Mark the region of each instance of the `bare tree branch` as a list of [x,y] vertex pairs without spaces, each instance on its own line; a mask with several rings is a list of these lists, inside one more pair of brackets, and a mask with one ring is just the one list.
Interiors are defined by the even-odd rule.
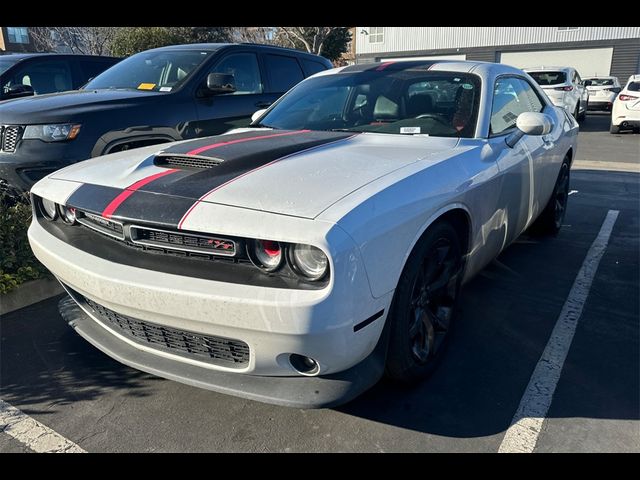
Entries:
[[40,51],[67,51],[75,53],[101,55],[108,54],[112,42],[115,37],[117,31],[117,27],[77,27],[34,27],[30,28],[30,34],[36,44],[36,48]]

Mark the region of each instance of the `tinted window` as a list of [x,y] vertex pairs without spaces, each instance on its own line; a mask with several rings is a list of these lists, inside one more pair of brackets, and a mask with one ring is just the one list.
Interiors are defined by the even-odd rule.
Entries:
[[307,76],[310,76],[314,74],[327,69],[327,68],[324,64],[311,60],[306,59],[302,59],[302,63]]
[[83,83],[87,81],[91,78],[95,78],[104,71],[116,63],[116,61],[94,60],[80,60],[81,69],[83,73],[81,81]]
[[495,86],[491,117],[491,133],[495,135],[500,134],[516,126],[516,122],[517,118],[521,113],[530,111],[539,112],[542,108],[542,104],[533,91],[527,91],[531,90],[527,83],[514,77],[506,77],[497,79]]
[[3,87],[19,84],[30,85],[34,90],[36,94],[52,93],[69,90],[73,88],[72,82],[71,69],[68,61],[64,60],[45,60],[47,61],[30,62],[25,65],[18,68],[5,83]]
[[447,72],[428,72],[423,70],[381,71],[376,70],[322,76],[308,79],[296,86],[262,118],[261,125],[281,129],[342,130],[391,134],[424,134],[449,137],[472,137],[475,130],[479,102],[480,80],[475,75]]
[[626,88],[630,91],[640,91],[640,82],[630,82]]
[[125,89],[167,92],[183,84],[191,73],[209,57],[211,51],[183,50],[167,50],[163,51],[152,51],[142,52],[123,60],[98,76],[86,85],[85,89]]
[[271,91],[279,93],[285,92],[293,86],[303,80],[304,76],[297,61],[294,57],[290,57],[279,55],[273,55],[267,54],[265,58],[267,69],[269,73],[271,85]]
[[614,80],[612,79],[592,78],[586,80],[589,80],[592,82],[591,86],[610,86],[614,85]]
[[253,94],[262,93],[263,90],[259,67],[256,55],[252,53],[239,53],[227,56],[210,71],[213,73],[219,73],[232,74],[234,77],[236,90],[232,95],[241,94]]
[[552,71],[546,71],[542,72],[527,72],[539,85],[545,86],[550,85],[562,84],[566,82],[566,73],[559,71],[554,72]]
[[5,58],[0,57],[0,74],[1,74],[16,63],[17,63],[17,59]]

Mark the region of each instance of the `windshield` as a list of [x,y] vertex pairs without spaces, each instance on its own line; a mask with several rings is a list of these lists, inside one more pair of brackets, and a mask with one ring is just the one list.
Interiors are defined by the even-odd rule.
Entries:
[[83,89],[127,89],[162,92],[168,92],[180,86],[197,67],[204,62],[211,52],[192,50],[171,50],[169,51],[157,51],[141,52],[122,61],[105,71],[87,84]]
[[475,129],[480,95],[480,80],[476,75],[446,72],[429,72],[424,70],[380,71],[370,71],[325,75],[309,79],[294,87],[260,122],[259,126],[282,129],[339,130],[393,134],[423,134],[448,137],[473,137]]
[[562,84],[566,82],[566,76],[565,72],[559,71],[545,71],[543,72],[527,72],[539,85],[544,86]]
[[609,78],[589,78],[585,80],[590,80],[591,82],[591,86],[613,86],[614,84],[614,80]]
[[17,63],[17,59],[4,58],[0,58],[0,75],[3,73],[16,63]]

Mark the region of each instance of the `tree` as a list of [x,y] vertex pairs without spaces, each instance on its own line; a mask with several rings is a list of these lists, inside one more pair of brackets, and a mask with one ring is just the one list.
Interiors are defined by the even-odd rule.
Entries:
[[337,60],[341,54],[347,51],[349,41],[351,40],[351,33],[347,27],[279,27],[277,33],[277,42],[281,45],[308,51],[309,52],[324,56],[330,60]]
[[233,33],[232,27],[169,27],[168,29],[172,36],[174,37],[175,43],[182,43],[186,44],[193,43],[218,43],[231,41]]
[[277,32],[277,27],[233,27],[233,33],[232,37],[233,41],[241,43],[243,42],[247,43],[270,44],[274,44]]
[[164,27],[121,27],[118,31],[111,45],[111,54],[117,56],[123,57],[132,55],[141,51],[164,46],[174,44],[174,37],[168,29]]
[[53,52],[67,52],[83,54],[103,55],[108,54],[111,44],[117,33],[118,27],[29,27],[30,35],[38,51]]

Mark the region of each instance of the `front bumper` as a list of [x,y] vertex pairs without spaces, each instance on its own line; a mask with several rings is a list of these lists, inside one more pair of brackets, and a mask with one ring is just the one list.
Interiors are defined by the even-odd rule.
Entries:
[[320,377],[270,377],[250,375],[240,375],[212,370],[195,365],[178,362],[135,348],[128,344],[120,341],[103,328],[82,308],[68,296],[60,302],[59,309],[64,320],[84,338],[100,350],[125,365],[162,377],[201,388],[258,401],[299,408],[328,408],[343,404],[353,399],[374,385],[383,376],[386,354],[386,331],[373,352],[357,365],[339,373]]
[[[34,219],[29,230],[29,241],[36,256],[61,282],[88,299],[116,313],[172,329],[241,341],[250,346],[249,362],[241,368],[231,368],[213,364],[194,358],[183,358],[119,337],[117,341],[136,349],[178,364],[195,366],[210,371],[222,371],[241,376],[245,374],[276,376],[299,375],[289,362],[289,356],[293,353],[313,358],[320,364],[319,375],[333,374],[349,369],[367,357],[378,343],[385,321],[384,314],[364,328],[355,329],[359,324],[381,311],[387,312],[393,292],[379,298],[372,297],[367,278],[357,249],[350,238],[339,229],[332,229],[328,236],[331,245],[339,245],[344,254],[332,253],[332,278],[325,288],[314,290],[260,287],[179,275],[140,268],[107,260],[74,247],[55,237]],[[107,333],[117,337],[116,333],[101,326]]]

